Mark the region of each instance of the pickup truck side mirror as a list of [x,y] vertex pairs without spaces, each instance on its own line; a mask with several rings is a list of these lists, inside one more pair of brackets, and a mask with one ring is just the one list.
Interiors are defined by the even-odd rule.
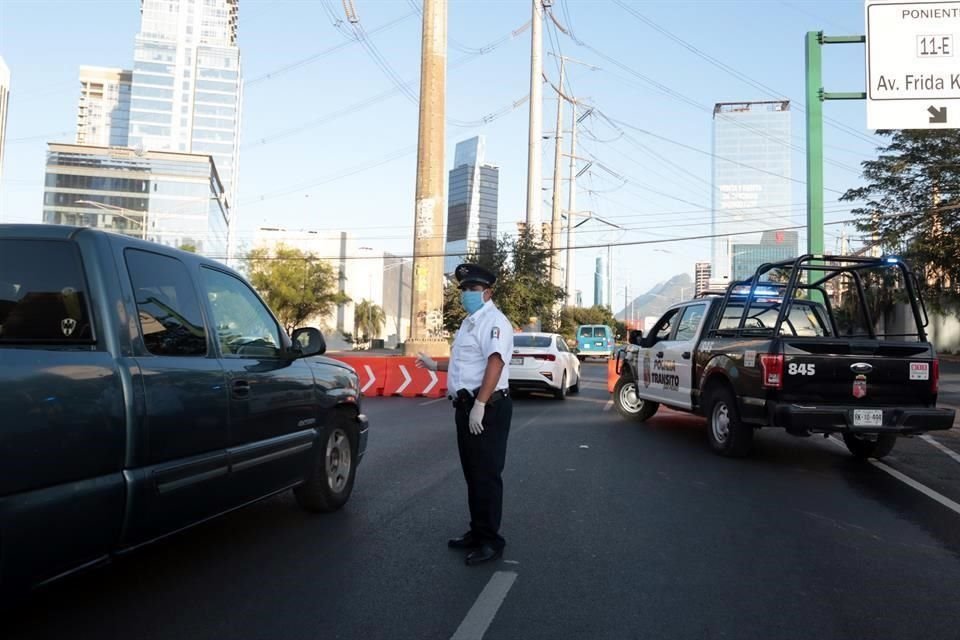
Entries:
[[296,329],[291,336],[294,352],[298,358],[320,355],[324,354],[326,350],[325,340],[321,332],[315,328],[310,327]]
[[643,332],[640,330],[631,330],[629,333],[629,337],[628,339],[629,343],[637,346],[641,345],[641,343],[643,336]]

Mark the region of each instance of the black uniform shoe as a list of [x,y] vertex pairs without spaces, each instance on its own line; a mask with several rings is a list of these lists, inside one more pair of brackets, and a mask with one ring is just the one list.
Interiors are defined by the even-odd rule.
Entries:
[[448,540],[448,547],[455,549],[476,549],[481,547],[482,543],[478,541],[469,532],[458,538],[452,538]]
[[481,547],[467,555],[466,559],[466,563],[468,566],[472,566],[497,559],[502,556],[502,549],[497,549],[488,544],[483,544]]

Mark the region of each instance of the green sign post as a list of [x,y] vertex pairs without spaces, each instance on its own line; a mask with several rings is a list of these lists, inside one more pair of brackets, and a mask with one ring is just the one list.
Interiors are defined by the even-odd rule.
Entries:
[[[807,252],[816,256],[824,255],[824,174],[823,127],[823,100],[866,100],[866,93],[828,93],[823,90],[822,69],[822,46],[826,44],[853,44],[866,42],[865,36],[844,36],[832,37],[824,36],[823,32],[807,32],[805,39],[806,83],[806,130]],[[820,272],[812,271],[808,274],[810,283],[820,278]]]

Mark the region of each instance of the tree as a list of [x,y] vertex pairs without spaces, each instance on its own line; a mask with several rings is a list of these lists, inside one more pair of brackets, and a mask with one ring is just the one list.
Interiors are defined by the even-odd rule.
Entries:
[[276,314],[288,333],[312,317],[328,315],[336,305],[350,302],[350,298],[338,292],[336,273],[331,265],[295,248],[279,245],[272,257],[264,248],[252,250],[248,255],[249,280],[265,299]]
[[189,242],[185,242],[179,246],[180,250],[191,253],[197,253],[197,247],[195,243]]
[[[529,233],[525,232],[516,237],[505,236],[498,240],[495,246],[488,246],[481,254],[469,256],[465,261],[482,265],[496,274],[495,294],[496,304],[515,327],[524,326],[532,316],[539,318],[545,331],[554,331],[558,326],[559,320],[554,313],[554,307],[565,298],[564,288],[551,285],[549,275],[549,251],[538,244]],[[444,291],[444,327],[452,332],[458,328],[466,315],[460,302],[460,294],[456,281],[451,279]]]
[[615,319],[610,309],[602,304],[587,308],[569,307],[564,309],[561,313],[561,320],[559,333],[571,344],[576,343],[576,330],[579,325],[586,325],[593,324],[610,326],[621,339],[626,339],[627,329],[624,323]]
[[872,234],[886,252],[898,254],[907,259],[918,274],[919,284],[934,307],[940,308],[960,301],[960,163],[960,130],[905,130],[901,131],[877,131],[890,142],[879,150],[878,159],[862,163],[865,186],[848,190],[841,200],[865,203],[852,211],[858,218],[857,229]]
[[380,334],[380,332],[386,321],[385,311],[378,305],[365,299],[355,305],[354,312],[354,336],[365,342]]

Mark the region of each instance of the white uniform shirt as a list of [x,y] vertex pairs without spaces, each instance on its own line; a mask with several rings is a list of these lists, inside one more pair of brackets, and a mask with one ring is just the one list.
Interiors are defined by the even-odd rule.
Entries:
[[513,348],[513,330],[510,322],[491,300],[486,302],[478,311],[464,319],[455,337],[448,367],[448,389],[450,394],[455,395],[459,389],[466,389],[473,393],[481,386],[489,357],[495,353],[499,353],[504,365],[495,390],[507,389],[509,385],[509,366]]

